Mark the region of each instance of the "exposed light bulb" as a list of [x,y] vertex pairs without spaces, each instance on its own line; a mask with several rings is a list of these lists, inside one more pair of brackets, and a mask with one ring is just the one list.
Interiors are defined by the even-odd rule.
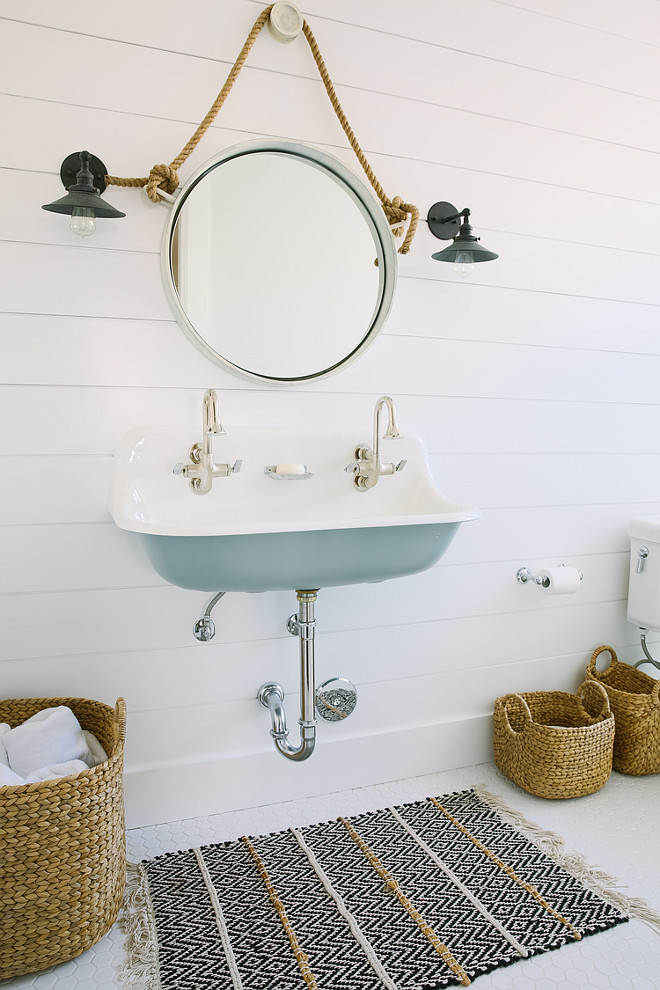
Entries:
[[96,227],[96,220],[94,210],[83,207],[77,207],[72,211],[70,226],[72,231],[79,236],[83,238],[94,234]]
[[468,250],[459,250],[456,255],[453,268],[454,272],[461,278],[466,278],[472,275],[474,270],[474,259],[473,252]]

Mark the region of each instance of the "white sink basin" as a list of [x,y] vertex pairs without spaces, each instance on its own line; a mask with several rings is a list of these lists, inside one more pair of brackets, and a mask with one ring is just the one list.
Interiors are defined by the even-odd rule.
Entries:
[[[155,570],[171,584],[195,590],[260,592],[277,589],[303,590],[389,579],[418,572],[432,566],[444,553],[461,523],[480,516],[479,509],[447,500],[434,484],[421,438],[407,430],[403,439],[381,441],[382,461],[408,460],[402,472],[381,477],[374,489],[362,492],[354,488],[352,475],[343,469],[354,460],[355,446],[370,441],[358,431],[342,434],[313,431],[285,434],[281,431],[228,426],[227,435],[213,438],[215,463],[244,462],[239,473],[215,479],[209,494],[195,495],[185,477],[172,474],[176,462],[189,462],[189,448],[201,439],[200,431],[186,427],[147,426],[131,430],[118,448],[110,510],[117,527],[138,533]],[[263,472],[266,467],[283,463],[305,465],[312,477],[281,480]]]

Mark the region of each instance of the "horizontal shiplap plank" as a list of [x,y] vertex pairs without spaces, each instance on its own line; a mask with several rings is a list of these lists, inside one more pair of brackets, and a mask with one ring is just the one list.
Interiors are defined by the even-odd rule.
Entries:
[[[581,1],[579,5],[563,0],[556,6],[554,0],[522,0],[500,3],[495,0],[472,0],[459,4],[438,4],[430,0],[417,0],[407,5],[404,29],[398,6],[373,0],[312,0],[305,8],[306,16],[334,18],[370,29],[398,34],[516,64],[554,75],[558,74],[629,92],[636,92],[653,97],[658,97],[657,65],[654,40],[660,30],[660,17],[655,0],[633,0],[629,19],[627,0],[608,0],[607,4],[594,0]],[[259,9],[261,0],[251,0],[255,10]]]
[[[629,552],[628,526],[632,518],[660,513],[660,502],[649,502],[528,507],[484,508],[482,518],[463,524],[437,568],[451,570],[450,565],[502,564],[501,580],[506,584],[519,566],[536,560],[541,567],[566,562],[588,572],[598,566],[603,554],[625,555]],[[162,580],[151,568],[136,536],[117,530],[111,523],[79,525],[0,527],[0,540],[5,550],[5,567],[2,579],[2,592],[41,592],[53,589],[148,587],[164,585]],[[412,589],[416,581],[424,586],[430,582],[458,580],[454,577],[433,571],[382,586],[417,595]],[[326,590],[331,595],[350,595],[356,600],[373,596],[372,586],[357,586],[349,591]],[[537,599],[512,597],[517,590],[511,584],[508,609],[524,608]],[[623,592],[617,583],[597,593],[617,598]],[[480,610],[481,595],[473,594],[468,597],[471,609]],[[374,621],[384,620],[394,607],[393,603]],[[460,499],[462,492],[448,491]],[[45,552],[53,555],[44,560]]]
[[657,355],[660,351],[658,331],[660,307],[652,304],[636,304],[548,292],[540,294],[530,289],[513,290],[502,287],[479,284],[473,280],[440,281],[429,278],[417,278],[402,270],[399,275],[392,309],[384,330],[386,334],[523,343],[577,349],[592,349]]
[[[88,589],[147,588],[166,584],[153,569],[137,536],[108,523],[104,524],[0,526],[0,559],[4,562],[0,577],[0,595]],[[476,576],[462,570],[460,576],[450,572],[451,568],[433,568],[399,586],[396,582],[386,584],[377,601],[382,611],[374,617],[373,622],[387,621],[395,604],[388,599],[403,588],[415,598],[417,608],[420,602],[446,600],[447,587],[452,587],[450,614],[462,614],[466,607],[476,614],[494,611],[497,607],[507,611],[523,610],[537,599],[532,596],[522,597],[509,579],[512,569],[510,563],[500,564],[491,559],[492,563],[484,566],[490,576],[484,579],[486,584],[507,589],[506,596],[493,606],[491,591],[486,595],[483,589],[465,593]],[[573,565],[592,574],[599,568],[597,587],[588,594],[595,597],[622,597],[626,590],[617,579],[621,568],[627,568],[627,561],[613,560],[614,572],[604,563],[603,554],[595,559],[570,558]],[[351,596],[358,601],[372,593],[369,589],[356,589]],[[502,550],[499,544],[494,549],[484,548],[484,555]],[[405,621],[415,621],[414,613],[408,612]],[[486,528],[474,521],[468,528],[474,525],[481,531]]]
[[[465,112],[503,118],[610,141],[612,134],[607,117],[600,112],[605,101],[621,122],[617,141],[650,148],[658,138],[643,127],[651,100],[634,94],[634,86],[617,91],[600,67],[607,90],[570,77],[560,64],[551,77],[512,60],[484,58],[470,51],[474,23],[470,22],[470,39],[457,51],[446,44],[444,31],[435,41],[443,45],[423,43],[433,38],[427,33],[422,41],[406,37],[403,32],[365,31],[330,19],[318,24],[319,41],[328,65],[333,66],[334,84],[350,100],[352,91],[368,89],[409,99],[448,105]],[[7,49],[5,70],[17,93],[30,96],[39,95],[44,80],[38,71],[28,72],[17,54],[27,47],[48,49],[56,40],[63,70],[48,80],[54,99],[67,103],[77,91],[75,70],[84,59],[98,68],[87,81],[86,97],[91,105],[105,105],[111,79],[113,104],[126,109],[126,93],[132,93],[137,113],[148,111],[186,117],[191,111],[188,93],[211,103],[238,52],[222,31],[211,60],[182,54],[179,38],[176,52],[134,44],[121,44],[103,37],[81,36],[79,29],[69,32],[8,20],[4,32]],[[282,52],[265,32],[242,73],[265,77],[264,69],[317,81],[316,69],[304,40]],[[177,77],[177,93],[166,87],[159,93],[147,88],[141,93],[130,83],[137,78],[147,78],[150,74]],[[637,45],[619,42],[619,60],[624,57],[622,49],[628,49],[631,71],[647,53]],[[512,15],[506,9],[493,12],[500,31]],[[647,80],[655,98],[660,98],[657,78],[649,73]],[[460,88],[442,86],[441,79],[463,78]],[[537,18],[516,14],[518,21],[538,23]],[[370,45],[370,60],[362,58],[365,41]],[[568,26],[563,33],[579,33]],[[585,56],[585,61],[595,61],[593,54]]]
[[16,527],[0,526],[0,559],[4,562],[0,574],[0,594],[100,588],[148,587],[166,584],[150,566],[137,537],[111,524],[90,524],[66,525],[31,525]]
[[[161,284],[159,255],[98,249],[86,244],[57,247],[4,242],[0,244],[0,257],[6,266],[7,288],[4,309],[9,312],[28,312],[69,315],[74,317],[103,315],[117,318],[167,320],[171,315]],[[49,279],[34,279],[34,271],[49,271]],[[84,278],[75,277],[82,269]]]
[[[476,231],[486,247],[500,254],[497,260],[478,265],[472,277],[474,284],[526,289],[543,294],[549,293],[658,306],[660,297],[654,286],[644,285],[646,279],[653,279],[658,269],[658,255],[595,247],[588,244],[563,242],[532,236],[493,230],[486,219],[475,219]],[[437,263],[430,256],[443,245],[422,225],[415,240],[415,251],[401,268],[403,274],[451,281],[456,279],[452,265]],[[457,311],[447,313],[449,320],[461,320],[461,313]]]
[[182,385],[186,376],[189,381],[200,381],[226,374],[193,345],[187,336],[174,320],[150,319],[75,317],[6,313],[0,315],[0,346],[5,344],[7,357],[0,370],[2,384],[48,385],[77,384],[83,386],[120,384],[156,388],[161,384]]
[[[530,554],[512,562],[506,570],[509,607],[523,611],[491,612],[493,606],[482,600],[483,615],[474,615],[473,597],[463,597],[460,617],[451,615],[455,598],[431,594],[431,583],[416,576],[388,585],[323,590],[317,610],[318,630],[350,630],[359,639],[359,630],[388,629],[392,638],[392,649],[385,644],[381,655],[384,673],[420,638],[432,636],[439,650],[449,643],[453,650],[456,636],[469,634],[476,650],[482,650],[496,630],[504,633],[505,648],[514,658],[524,656],[522,643],[526,643],[534,656],[560,654],[574,650],[570,639],[602,624],[612,640],[628,640],[629,632],[622,636],[621,621],[625,622],[625,599],[580,604],[580,595],[545,597],[535,588],[527,588],[514,581],[517,568],[532,559]],[[96,653],[103,655],[145,650],[182,648],[192,643],[192,628],[209,600],[208,594],[165,587],[67,592],[0,596],[0,616],[4,630],[0,660]],[[224,601],[216,620],[218,644],[285,637],[285,622],[296,602],[294,593],[272,592],[258,596],[233,594]],[[453,579],[449,568],[438,568],[438,586],[450,587]],[[553,565],[572,558],[556,555],[544,558]],[[401,654],[394,649],[394,631],[399,630]],[[396,611],[386,614],[385,603],[394,599]],[[414,599],[414,588],[421,586],[426,594]],[[370,650],[371,634],[365,636],[363,648]],[[530,646],[534,635],[538,636],[538,646]],[[410,637],[410,647],[404,646],[406,634]],[[614,592],[620,593],[621,577]]]
[[[141,424],[198,423],[201,431],[202,397],[206,388],[216,388],[220,397],[221,418],[228,430],[234,424],[248,425],[267,421],[286,430],[297,417],[303,417],[310,426],[321,425],[326,420],[328,405],[325,412],[319,409],[318,396],[291,391],[251,390],[239,380],[215,368],[213,373],[199,379],[199,384],[192,388],[109,388],[7,387],[0,389],[0,448],[7,454],[25,455],[27,438],[32,437],[29,447],[31,453],[112,455],[124,433]],[[374,400],[362,396],[339,396],[336,401],[337,412],[346,407],[345,418],[354,424],[361,414],[366,427],[370,426]],[[11,416],[22,422],[23,431],[20,435],[13,429]],[[49,430],[41,430],[44,408],[48,413]]]
[[[90,696],[113,704],[117,697],[127,695],[131,712],[169,711],[179,706],[188,708],[216,703],[252,702],[259,685],[269,679],[280,683],[289,697],[288,706],[297,704],[298,680],[297,643],[288,636],[255,642],[196,644],[165,650],[65,656],[57,659],[37,657],[21,662],[5,662],[2,666],[3,695],[9,697],[31,696],[37,690],[46,697]],[[496,642],[488,637],[499,632],[502,624],[477,623],[479,638],[466,635],[462,646],[447,646],[459,643],[462,632],[468,628],[467,620],[461,620],[449,631],[451,638],[436,640],[437,626],[379,627],[363,633],[319,629],[316,650],[318,683],[337,674],[348,676],[360,689],[381,680],[391,684],[433,675],[460,674],[472,685],[476,672],[491,668],[499,670],[497,693],[501,693],[501,673],[521,666],[516,690],[525,690],[537,680],[534,669],[552,679],[556,659],[572,664],[577,671],[583,672],[590,654],[605,631],[601,627],[589,638],[589,630],[577,634],[584,652],[565,656],[544,655],[544,642],[531,640],[532,634],[526,623],[520,630],[523,638],[520,649],[504,640]],[[642,655],[637,631],[627,623],[624,637],[617,628],[616,652],[624,662],[636,662]],[[397,661],[383,670],[383,659],[388,656],[397,657],[406,653],[405,667]],[[658,654],[658,633],[649,633],[649,648]],[[368,636],[373,649],[356,649],[356,635],[361,641]],[[215,622],[222,623],[222,605],[213,613]],[[406,649],[406,637],[413,648]]]
[[[3,146],[0,164],[3,168],[50,175],[51,190],[62,191],[59,173],[62,160],[74,150],[88,147],[104,162],[113,176],[125,172],[135,177],[146,176],[156,162],[172,160],[189,139],[196,122],[181,120],[164,120],[150,115],[142,116],[105,109],[101,111],[84,105],[67,105],[49,101],[47,95],[38,101],[2,93],[0,97],[0,112],[10,132],[22,137],[20,143]],[[294,136],[266,128],[262,134],[246,125],[232,129],[217,122],[206,133],[203,141],[177,173],[182,182],[207,160],[228,146],[262,137],[281,137],[293,140]],[[114,187],[104,194],[121,211],[140,210],[139,216],[161,217],[161,227],[170,207],[151,203],[143,188]],[[122,224],[108,221],[97,233],[121,232]],[[330,143],[344,147],[341,130]],[[48,146],[48,157],[43,157],[44,145]]]
[[601,402],[644,403],[654,398],[660,357],[604,352],[586,352],[582,354],[577,350],[464,340],[431,340],[386,336],[380,338],[360,360],[341,373],[341,385],[348,390],[379,387],[394,393],[458,396],[475,398],[496,397],[526,400]]
[[[392,313],[382,333],[386,336],[515,344],[577,350],[597,350],[641,355],[639,361],[660,355],[660,342],[657,331],[660,308],[503,289],[496,287],[399,277]],[[172,365],[176,365],[179,385],[185,372],[192,377],[212,373],[216,366],[193,345],[174,319],[141,319],[3,312],[0,316],[0,342],[5,356],[0,374],[3,384],[169,384]],[[342,384],[343,377],[318,385],[319,389]]]
[[[496,400],[425,400],[407,396],[398,401],[401,423],[422,433],[428,449],[431,469],[440,488],[450,496],[494,507],[547,505],[556,498],[565,504],[604,499],[611,503],[627,492],[631,502],[653,499],[659,485],[660,434],[645,431],[650,419],[660,427],[660,409],[559,404],[500,402]],[[2,525],[90,523],[108,522],[108,502],[113,472],[113,460],[111,454],[78,456],[53,452],[48,455],[5,455],[0,462],[0,500],[3,508]],[[354,409],[352,427],[361,435],[371,407],[366,399],[346,400]],[[231,424],[249,421],[250,401],[231,404]],[[578,499],[571,475],[574,468],[586,483]],[[181,395],[177,394],[182,421],[193,422]],[[84,434],[72,438],[84,447],[88,445]]]
[[[646,404],[655,399],[660,356],[574,351],[567,349],[472,341],[420,339],[382,335],[360,360],[322,384],[324,390],[334,391],[453,396],[473,399],[494,398],[548,401]],[[225,389],[240,389],[244,383],[206,362],[210,372],[200,374],[201,364],[193,361],[184,368],[168,367],[164,360],[163,376],[154,377],[144,351],[141,364],[133,363],[127,373],[127,385],[148,384],[157,387],[204,389],[214,383]],[[289,396],[319,391],[319,383],[311,383],[289,391]],[[39,450],[48,449],[52,439],[36,436],[29,442]],[[24,447],[24,437],[16,438],[8,443],[7,452],[15,452],[19,442]],[[70,403],[75,388],[59,396],[59,402]],[[20,386],[6,392],[20,402]],[[112,397],[99,398],[100,407],[112,405]],[[155,412],[141,422],[159,420]],[[44,401],[48,401],[48,392],[44,391]],[[137,425],[135,419],[125,427]],[[170,415],[165,421],[177,421]],[[199,417],[194,413],[192,423]]]
[[[34,656],[66,656],[78,653],[105,654],[130,650],[169,649],[191,645],[193,625],[202,613],[209,598],[208,594],[166,586],[158,588],[136,588],[102,591],[81,589],[74,592],[44,593],[37,596],[0,595],[0,619],[8,633],[1,646],[2,659],[18,659]],[[252,640],[282,636],[283,623],[291,612],[296,597],[274,592],[260,597],[259,605],[248,595],[233,596],[233,608],[225,612],[217,634],[219,641],[235,642],[244,640],[249,627]],[[29,616],[29,644],[24,635]]]
[[[6,272],[7,287],[3,300],[4,312],[68,315],[74,317],[111,317],[119,319],[169,320],[172,315],[162,286],[159,254],[132,253],[95,248],[85,245],[67,247],[0,242],[0,259]],[[574,244],[560,246],[542,239],[529,239],[509,234],[499,234],[497,246],[501,253],[500,260],[478,266],[473,284],[532,290],[537,293],[555,293],[623,302],[660,306],[660,291],[654,281],[659,259],[649,255],[637,255],[600,249],[595,260],[592,247]],[[451,265],[440,265],[430,258],[435,245],[424,244],[425,238],[435,239],[422,227],[417,253],[401,267],[403,274],[446,282],[455,279]],[[47,266],[51,270],[52,280],[36,283],[30,274]],[[450,324],[461,320],[460,308],[445,308],[444,317]],[[71,279],[71,270],[84,271],[84,278]]]
[[[602,403],[579,399],[566,401],[537,398],[524,399],[502,396],[498,399],[403,394],[397,400],[400,424],[408,424],[422,435],[431,454],[440,455],[451,453],[580,453],[627,454],[642,453],[657,454],[660,449],[660,408],[654,404],[654,392],[649,388],[639,395],[640,403],[619,404],[617,389]],[[438,481],[442,479],[441,461],[435,461]]]
[[[606,555],[546,558],[545,562],[524,558],[521,562],[536,572],[541,566],[556,565],[562,562],[582,570],[583,578],[577,593],[569,595],[553,595],[543,589],[521,585],[516,579],[517,561],[482,562],[457,566],[439,566],[409,577],[362,588],[324,589],[319,597],[319,628],[359,629],[366,622],[371,628],[456,619],[472,616],[486,627],[490,618],[498,622],[507,615],[512,626],[525,622],[532,612],[542,625],[548,612],[553,612],[565,622],[579,621],[580,609],[610,602],[617,611],[628,591],[628,554]],[[406,601],[405,610],[398,607],[402,600]]]
[[51,456],[47,457],[18,455],[0,457],[0,504],[2,508],[1,526],[36,524],[96,523],[108,521],[107,507],[112,478],[113,461],[110,456]]
[[[439,6],[432,0],[415,0],[407,5],[404,25],[399,6],[376,0],[315,0],[305,5],[304,12],[322,44],[336,20],[343,26],[355,26],[363,48],[373,46],[382,32],[439,47],[438,58],[447,50],[498,60],[643,95],[658,96],[658,85],[653,40],[660,28],[656,0],[581,0],[579,6],[569,0],[519,0],[500,4],[485,0],[470,0],[461,4]],[[126,0],[116,3],[112,25],[101,10],[90,5],[75,11],[66,5],[55,6],[48,0],[22,0],[19,19],[62,29],[192,54],[213,59],[235,57],[248,30],[263,6],[261,0],[238,2],[215,7],[198,0],[189,8],[195,13],[186,19],[180,18],[176,0],[160,0],[161,17],[154,19],[149,11]],[[273,68],[296,57],[287,48],[283,56],[277,46],[263,44],[251,55],[252,64]],[[13,0],[1,0],[0,12],[7,17],[18,18]],[[378,77],[380,62],[368,69]],[[521,35],[528,43],[519,44]],[[632,63],[635,72],[626,71]]]
[[519,560],[522,566],[528,556],[560,563],[563,558],[579,554],[624,553],[629,550],[628,526],[631,518],[657,514],[660,510],[660,501],[613,505],[521,507],[513,509],[486,509],[482,518],[462,525],[443,559],[445,563],[470,563],[497,559]]
[[552,454],[544,451],[537,454],[509,455],[501,454],[434,455],[431,460],[432,471],[452,497],[469,498],[478,504],[492,508],[523,506],[574,506],[605,501],[615,503],[650,502],[656,500],[660,484],[660,451],[654,455],[642,454]]
[[[450,498],[475,503],[490,510],[556,506],[613,505],[653,502],[660,483],[660,454],[569,454],[542,451],[535,453],[451,453],[431,454],[429,462],[437,484]],[[113,458],[49,457],[47,463],[40,457],[18,457],[0,460],[0,497],[4,506],[0,530],[32,525],[34,537],[24,534],[23,539],[36,545],[44,536],[44,525],[110,523],[109,502],[113,471]],[[75,528],[64,531],[82,543],[89,539],[104,538],[100,529],[87,530],[81,524],[77,537]],[[173,448],[173,463],[179,452]],[[385,481],[380,484],[398,484]]]
[[[320,403],[318,394],[287,389],[273,390],[251,386],[209,364],[210,373],[200,377],[195,387],[130,387],[126,388],[64,387],[0,387],[0,448],[6,454],[25,455],[27,447],[32,454],[94,455],[114,453],[123,434],[141,424],[198,424],[202,426],[202,399],[206,387],[218,390],[221,418],[228,431],[234,425],[252,425],[265,422],[284,430],[291,429],[291,423],[304,421],[309,428],[327,426],[330,410],[338,429],[345,425],[361,434],[371,431],[373,407],[379,393],[346,395],[341,393]],[[42,429],[45,408],[48,416],[49,430]],[[19,434],[13,426],[17,420],[23,425]]]
[[570,0],[518,0],[514,3],[505,0],[506,5],[535,14],[547,19],[557,19],[568,24],[592,29],[597,33],[591,36],[595,45],[599,42],[598,35],[606,32],[614,37],[606,42],[619,44],[622,38],[642,43],[636,50],[644,55],[643,48],[651,49],[646,53],[652,59],[658,46],[658,31],[660,27],[660,15],[656,0],[610,0],[605,4],[598,0],[580,0],[579,5]]
[[[618,402],[616,392],[602,402],[515,397],[445,396],[403,391],[396,370],[385,368],[383,375],[373,375],[373,392],[360,391],[358,375],[353,391],[345,390],[350,368],[339,377],[319,384],[317,391],[253,389],[215,368],[193,388],[131,387],[122,388],[6,386],[0,389],[0,448],[5,455],[112,456],[123,434],[141,424],[201,425],[201,405],[204,388],[212,387],[218,390],[222,420],[228,430],[235,426],[267,422],[286,431],[296,422],[304,421],[310,429],[325,427],[330,420],[338,430],[355,431],[357,443],[370,436],[374,402],[385,390],[395,398],[401,430],[412,429],[422,436],[431,455],[474,453],[659,453],[660,405],[650,403],[654,395],[646,389],[643,402]],[[2,473],[2,488],[12,488],[12,460]],[[443,485],[442,460],[434,462],[437,482]],[[49,467],[45,461],[36,470],[37,479]],[[44,409],[47,413],[49,429],[43,429]],[[82,474],[96,469],[83,463]],[[15,421],[23,424],[21,433],[14,428]],[[40,497],[34,490],[27,501]],[[64,482],[67,487],[74,481],[69,477]],[[385,346],[384,338],[375,347]]]

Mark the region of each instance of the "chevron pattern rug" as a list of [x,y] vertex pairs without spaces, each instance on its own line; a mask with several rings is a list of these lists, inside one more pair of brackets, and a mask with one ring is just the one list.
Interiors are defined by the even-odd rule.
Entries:
[[128,963],[123,986],[137,990],[419,990],[469,984],[481,974],[623,923],[631,912],[614,891],[603,889],[603,873],[591,873],[579,859],[563,854],[561,841],[504,809],[493,796],[469,790],[335,821],[164,855],[131,868],[123,923],[127,933]]

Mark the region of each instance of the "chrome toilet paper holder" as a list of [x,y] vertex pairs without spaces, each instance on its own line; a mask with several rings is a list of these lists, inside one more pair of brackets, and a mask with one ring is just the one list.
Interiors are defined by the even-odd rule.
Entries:
[[[546,576],[538,575],[534,575],[529,567],[520,567],[516,575],[518,582],[524,584],[533,583],[547,589],[550,585],[550,579]],[[580,581],[583,581],[583,573],[578,571]],[[560,564],[559,567],[566,567],[566,564]]]

